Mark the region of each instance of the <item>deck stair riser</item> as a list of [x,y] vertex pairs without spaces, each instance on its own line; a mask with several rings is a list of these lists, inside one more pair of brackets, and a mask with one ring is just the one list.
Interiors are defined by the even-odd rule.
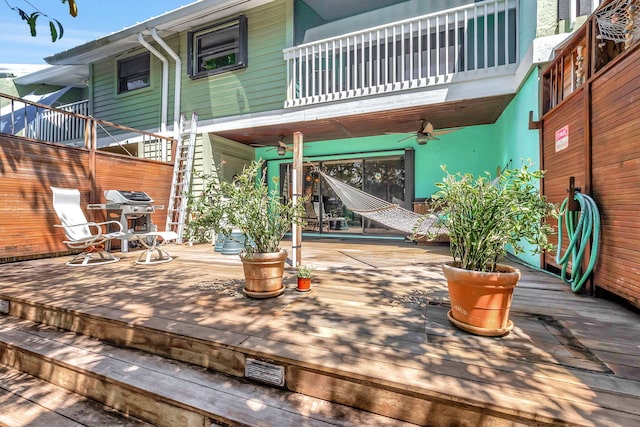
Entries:
[[46,381],[81,396],[94,400],[128,415],[160,427],[208,427],[216,425],[241,426],[305,426],[312,427],[376,425],[382,427],[411,427],[407,423],[295,393],[279,390],[197,367],[135,350],[116,347],[95,339],[9,316],[0,316],[0,364]]
[[21,299],[11,299],[9,314],[33,322],[56,327],[68,331],[103,340],[117,346],[132,348],[161,356],[207,368],[230,375],[243,377],[244,373],[244,357],[232,348],[228,346],[146,326],[142,324],[132,323],[54,306]]
[[[472,425],[510,426],[525,425],[557,425],[558,420],[533,413],[455,398],[443,393],[429,391],[394,382],[371,378],[354,373],[310,363],[304,360],[304,354],[297,356],[290,351],[276,352],[254,340],[251,348],[243,347],[244,336],[230,332],[210,341],[173,332],[181,328],[173,320],[171,327],[158,323],[151,327],[143,321],[130,322],[63,308],[41,302],[2,296],[10,302],[8,315],[96,338],[115,345],[134,349],[207,368],[211,370],[238,377],[245,377],[245,359],[254,358],[285,367],[285,386],[287,390],[416,424],[424,424],[426,419],[433,426],[449,426],[463,421]],[[91,384],[105,380],[96,378],[90,380]]]
[[183,408],[181,404],[149,390],[137,388],[103,374],[71,364],[35,351],[29,351],[18,345],[12,345],[0,341],[0,363],[4,365],[44,380],[82,396],[95,400],[123,413],[128,414],[159,426],[195,426],[202,427],[211,425],[210,418],[203,414],[199,414],[194,408]]

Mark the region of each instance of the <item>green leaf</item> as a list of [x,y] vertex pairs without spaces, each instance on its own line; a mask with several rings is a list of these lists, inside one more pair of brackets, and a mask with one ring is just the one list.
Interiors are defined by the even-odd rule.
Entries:
[[27,18],[27,22],[30,28],[31,35],[34,37],[36,36],[36,32],[37,18],[42,14],[39,12],[34,12]]
[[62,38],[64,33],[64,30],[62,25],[58,20],[54,19],[53,18],[53,23],[54,21],[57,25],[58,29],[58,40]]
[[58,37],[57,30],[55,25],[51,20],[49,23],[50,29],[52,43],[56,41]]
[[29,17],[22,9],[18,8],[17,10],[22,20],[27,21],[29,20]]

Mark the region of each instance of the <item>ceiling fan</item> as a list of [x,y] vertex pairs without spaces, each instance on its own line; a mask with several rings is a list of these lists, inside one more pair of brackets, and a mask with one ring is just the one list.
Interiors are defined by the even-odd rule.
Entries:
[[397,141],[399,142],[415,137],[418,145],[423,145],[427,144],[431,140],[440,140],[437,136],[446,134],[462,129],[461,127],[446,129],[435,130],[433,124],[424,120],[421,121],[420,129],[416,132],[406,137]]
[[[283,156],[288,152],[292,152],[293,150],[293,146],[287,145],[284,141],[284,136],[280,136],[278,142],[277,140],[277,145],[275,145],[268,151],[273,150],[277,150],[277,154],[281,156]],[[303,145],[304,148],[307,145]]]

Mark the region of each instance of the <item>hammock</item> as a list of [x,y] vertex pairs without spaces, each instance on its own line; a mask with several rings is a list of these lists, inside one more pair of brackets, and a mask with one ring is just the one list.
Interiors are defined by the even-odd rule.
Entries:
[[370,219],[388,227],[408,233],[414,233],[418,236],[424,236],[443,233],[446,232],[442,225],[437,224],[438,216],[431,214],[427,216],[411,211],[362,191],[319,171],[320,175],[324,178],[348,209],[366,218]]

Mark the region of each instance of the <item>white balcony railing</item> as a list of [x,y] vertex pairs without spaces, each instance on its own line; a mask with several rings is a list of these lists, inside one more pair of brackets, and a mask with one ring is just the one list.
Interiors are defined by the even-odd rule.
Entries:
[[287,63],[288,92],[285,107],[291,107],[392,92],[450,82],[457,75],[516,65],[518,58],[518,0],[488,0],[483,2],[451,9],[311,43],[300,45],[284,50],[284,56]]
[[136,129],[88,116],[88,100],[65,105],[55,108],[47,105],[5,94],[0,93],[0,134],[22,137],[40,141],[60,143],[90,149],[98,149],[108,147],[113,151],[133,156],[162,161],[171,161],[174,156],[176,140],[170,137]]
[[[28,125],[27,136],[32,138],[52,142],[70,142],[80,140],[84,138],[84,130],[85,122],[84,117],[75,116],[54,110],[44,110],[38,112],[37,117]],[[88,116],[89,112],[89,104],[88,100],[85,100],[57,107],[57,110],[61,110],[70,113],[84,116]]]

